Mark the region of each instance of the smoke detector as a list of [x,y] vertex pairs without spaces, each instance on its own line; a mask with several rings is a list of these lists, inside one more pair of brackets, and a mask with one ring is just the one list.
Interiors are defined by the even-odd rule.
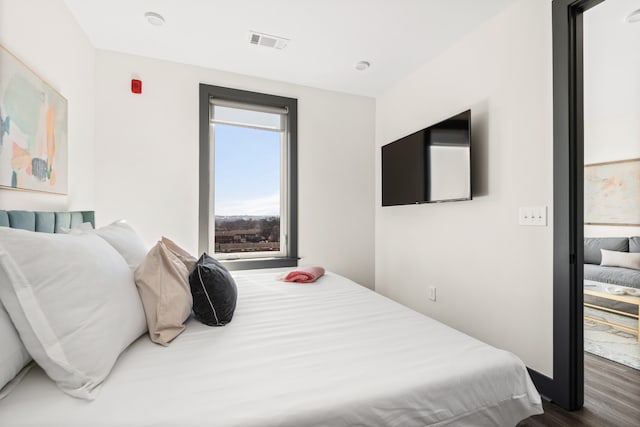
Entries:
[[359,71],[363,71],[368,69],[371,65],[370,62],[366,61],[358,61],[354,66],[355,69]]
[[640,9],[638,9],[629,14],[626,18],[626,22],[629,23],[635,23],[640,22]]
[[290,40],[282,37],[270,35],[253,31],[250,31],[250,44],[279,49],[285,48]]
[[150,24],[156,26],[160,26],[164,24],[165,20],[163,16],[158,13],[150,11],[144,14],[144,16]]

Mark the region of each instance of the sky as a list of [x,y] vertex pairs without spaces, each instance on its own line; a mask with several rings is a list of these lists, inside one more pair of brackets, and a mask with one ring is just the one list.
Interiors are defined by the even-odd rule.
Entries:
[[214,205],[215,214],[220,216],[243,215],[279,215],[280,207],[280,132],[217,124],[214,127],[215,158],[214,171],[215,198]]

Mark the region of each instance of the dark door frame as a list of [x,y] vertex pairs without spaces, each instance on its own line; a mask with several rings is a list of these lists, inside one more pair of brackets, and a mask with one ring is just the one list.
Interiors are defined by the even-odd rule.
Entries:
[[554,211],[553,296],[553,379],[531,370],[532,378],[541,394],[568,410],[575,410],[582,407],[584,400],[583,306],[583,197],[584,170],[583,70],[583,13],[605,0],[553,0],[552,7],[553,51],[553,147]]

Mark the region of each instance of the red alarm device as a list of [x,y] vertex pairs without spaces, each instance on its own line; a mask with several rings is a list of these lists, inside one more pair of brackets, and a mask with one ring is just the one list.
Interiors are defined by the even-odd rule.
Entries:
[[137,79],[132,79],[131,82],[131,89],[132,93],[137,94],[141,94],[142,92],[142,81]]

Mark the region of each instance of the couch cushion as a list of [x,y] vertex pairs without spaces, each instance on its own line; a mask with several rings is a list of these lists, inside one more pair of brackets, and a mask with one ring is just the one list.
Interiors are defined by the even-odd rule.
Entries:
[[629,239],[626,237],[607,237],[603,238],[584,238],[584,263],[589,264],[601,264],[601,249],[624,252],[629,252]]
[[640,270],[640,253],[622,252],[615,251],[611,251],[603,249],[602,251],[602,257],[601,266],[620,267],[632,269]]
[[629,251],[632,252],[636,253],[640,252],[640,236],[629,237]]
[[631,269],[616,267],[611,267],[588,264],[584,264],[584,279],[603,283],[607,283],[640,289],[640,271]]

